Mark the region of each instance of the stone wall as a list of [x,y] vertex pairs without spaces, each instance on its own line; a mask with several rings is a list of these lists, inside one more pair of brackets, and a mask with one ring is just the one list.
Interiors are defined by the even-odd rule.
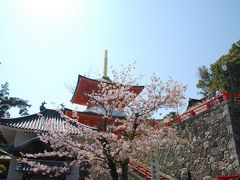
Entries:
[[215,177],[223,175],[235,175],[240,173],[239,163],[240,151],[240,102],[223,102],[223,103],[204,112],[190,119],[176,125],[177,130],[179,137],[187,140],[188,144],[186,145],[179,145],[170,149],[162,150],[159,154],[160,171],[179,179],[189,170],[191,172],[193,179],[202,179],[207,176]]

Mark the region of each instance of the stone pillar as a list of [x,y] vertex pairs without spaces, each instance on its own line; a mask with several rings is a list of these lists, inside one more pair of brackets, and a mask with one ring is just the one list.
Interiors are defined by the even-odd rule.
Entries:
[[181,171],[181,180],[187,180],[188,176],[187,175],[187,168],[182,168]]
[[72,170],[71,175],[70,173],[67,177],[66,175],[66,180],[78,180],[79,178],[79,167],[73,167]]
[[159,171],[159,158],[158,160],[156,151],[153,150],[151,154],[151,168],[152,180],[159,180],[160,176]]
[[10,161],[8,172],[7,180],[21,180],[22,178],[22,174],[17,172],[16,170],[15,172],[16,162],[16,157],[14,156],[13,155]]

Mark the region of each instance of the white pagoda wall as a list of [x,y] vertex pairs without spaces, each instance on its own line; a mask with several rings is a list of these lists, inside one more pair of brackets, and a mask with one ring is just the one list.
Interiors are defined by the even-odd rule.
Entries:
[[[22,178],[22,174],[17,172],[16,170],[15,172],[16,164],[16,158],[14,155],[10,161],[10,163],[8,173],[7,180],[21,180]],[[15,135],[14,142],[14,146],[17,146],[37,136],[33,133],[29,133],[18,131],[17,130]]]

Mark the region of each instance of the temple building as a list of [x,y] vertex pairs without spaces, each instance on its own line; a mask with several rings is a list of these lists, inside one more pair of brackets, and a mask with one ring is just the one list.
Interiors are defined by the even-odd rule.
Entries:
[[[62,109],[63,114],[57,110],[48,109],[44,108],[44,102],[40,108],[40,112],[35,114],[14,118],[0,118],[0,130],[2,134],[7,141],[9,154],[11,154],[11,158],[8,171],[7,179],[11,180],[30,179],[55,179],[48,176],[50,175],[44,175],[40,172],[35,172],[27,165],[23,163],[17,163],[17,158],[21,157],[21,153],[37,153],[42,152],[45,150],[51,150],[50,146],[41,142],[37,134],[39,133],[48,131],[44,125],[44,120],[50,121],[56,129],[60,130],[64,127],[64,122],[68,118],[74,119],[76,115],[73,110],[66,108]],[[106,83],[113,83],[107,75],[107,50],[105,51],[104,66],[104,74],[102,78],[97,80],[80,75],[78,76],[78,80],[75,91],[71,100],[71,102],[79,105],[87,106],[86,110],[81,112],[77,112],[77,119],[75,120],[78,125],[100,131],[104,124],[103,119],[104,111],[99,107],[89,105],[89,99],[87,95],[95,91],[100,90],[98,86],[102,81]],[[74,167],[66,171],[56,178],[57,179],[75,180],[79,179],[79,167]],[[35,161],[52,166],[61,166],[66,160],[66,158],[48,159],[42,158],[44,159],[35,159]],[[112,114],[113,119],[117,117],[121,119],[125,117],[125,113],[114,110]],[[143,90],[144,86],[134,86],[129,89],[137,95]],[[77,132],[73,123],[72,128],[72,132]]]
[[[47,177],[40,172],[36,172],[32,171],[28,165],[21,163],[17,163],[16,159],[21,157],[21,152],[25,154],[26,153],[39,153],[44,152],[44,150],[50,151],[51,150],[50,146],[40,141],[38,137],[38,133],[47,131],[45,124],[44,126],[44,121],[51,121],[51,123],[56,129],[61,130],[64,126],[64,121],[69,117],[63,116],[58,110],[45,109],[39,113],[21,117],[17,118],[2,118],[0,121],[0,128],[1,132],[7,141],[8,145],[9,145],[8,150],[12,155],[9,166],[7,179],[13,180],[26,179],[42,178],[46,179]],[[45,158],[41,159],[37,159],[37,162],[44,164],[55,166],[61,165],[65,162],[65,158],[59,159],[48,159]],[[74,179],[74,169],[70,169],[72,170],[67,171],[56,179]],[[78,132],[73,123],[71,130],[73,132]],[[94,129],[94,127],[89,127],[83,124],[81,125],[89,128]]]

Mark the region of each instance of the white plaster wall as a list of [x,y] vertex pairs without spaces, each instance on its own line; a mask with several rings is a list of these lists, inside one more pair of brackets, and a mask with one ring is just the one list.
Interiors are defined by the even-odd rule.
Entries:
[[[22,178],[22,174],[17,172],[16,170],[15,172],[16,164],[16,157],[13,156],[11,160],[10,159],[10,163],[8,173],[7,180],[21,180]],[[23,132],[17,131],[15,137],[14,142],[14,146],[17,146],[37,136],[35,135],[37,134]]]
[[29,133],[18,131],[17,131],[15,136],[14,145],[15,146],[17,146],[35,137],[36,137],[38,136],[34,133]]

